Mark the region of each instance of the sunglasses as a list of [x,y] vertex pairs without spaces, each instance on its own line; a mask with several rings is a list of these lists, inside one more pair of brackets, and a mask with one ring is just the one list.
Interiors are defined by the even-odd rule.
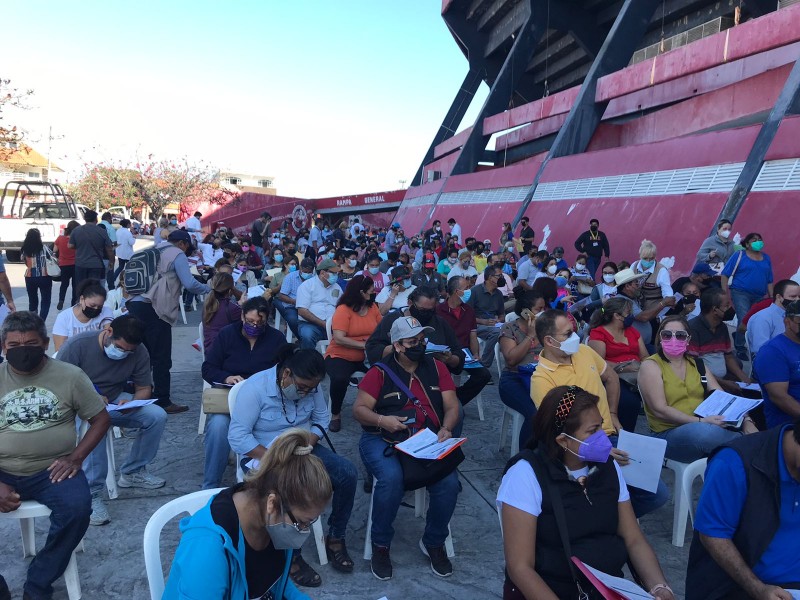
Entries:
[[689,333],[685,331],[681,330],[677,331],[665,330],[660,333],[662,340],[669,340],[673,338],[673,334],[677,340],[681,341],[685,341],[689,339]]

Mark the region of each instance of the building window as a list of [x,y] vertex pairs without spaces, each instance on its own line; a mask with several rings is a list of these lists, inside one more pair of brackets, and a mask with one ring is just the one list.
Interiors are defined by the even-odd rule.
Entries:
[[258,186],[261,187],[267,188],[272,187],[272,183],[273,183],[271,179],[262,179],[258,181]]
[[36,172],[28,172],[28,177],[31,178],[36,179],[40,178],[40,174]]
[[237,177],[230,177],[226,178],[225,182],[231,185],[238,185],[241,183],[241,179]]

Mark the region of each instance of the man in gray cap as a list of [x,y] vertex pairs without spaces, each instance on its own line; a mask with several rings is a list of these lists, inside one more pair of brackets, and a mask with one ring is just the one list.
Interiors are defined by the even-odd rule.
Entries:
[[300,341],[300,347],[304,349],[314,349],[319,341],[327,339],[326,321],[332,318],[338,300],[342,293],[341,287],[337,285],[340,266],[334,260],[326,258],[317,265],[317,276],[307,280],[300,285],[297,291],[296,305],[299,317],[298,330]]
[[187,257],[193,253],[194,247],[190,234],[184,230],[173,230],[165,241],[156,247],[161,253],[157,269],[157,278],[151,288],[144,294],[131,297],[127,304],[129,314],[141,320],[145,326],[145,338],[144,343],[149,353],[153,375],[154,393],[158,399],[157,404],[169,414],[187,411],[188,406],[173,404],[170,399],[170,371],[172,364],[172,326],[178,319],[182,292],[184,288],[190,293],[198,295],[211,293],[211,287],[198,281],[191,274]]

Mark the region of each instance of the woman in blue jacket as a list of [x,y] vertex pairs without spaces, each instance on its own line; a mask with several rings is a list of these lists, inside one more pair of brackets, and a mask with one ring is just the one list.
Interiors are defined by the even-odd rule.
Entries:
[[255,471],[245,481],[215,495],[203,509],[181,521],[182,537],[173,562],[163,599],[205,599],[246,600],[254,598],[269,598],[277,600],[308,600],[308,596],[298,590],[288,577],[293,550],[299,549],[311,534],[312,526],[331,499],[332,485],[322,461],[312,454],[312,438],[309,432],[298,429],[289,429],[272,443]]

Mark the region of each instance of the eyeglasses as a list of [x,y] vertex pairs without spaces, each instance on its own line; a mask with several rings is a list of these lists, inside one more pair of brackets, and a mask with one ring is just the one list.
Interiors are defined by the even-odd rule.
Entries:
[[287,514],[291,521],[290,525],[295,528],[299,532],[304,532],[308,531],[312,528],[313,524],[317,522],[319,518],[319,515],[310,521],[306,522],[307,523],[300,522],[294,517],[291,511],[287,509]]
[[262,325],[266,322],[262,319],[257,320],[259,321],[254,322],[248,319],[245,319],[245,324],[252,325],[250,326],[257,327]]
[[427,344],[428,341],[427,338],[420,339],[416,338],[414,339],[402,340],[403,346],[407,348],[414,348],[422,344]]
[[302,385],[298,385],[296,378],[292,374],[291,378],[296,388],[298,395],[305,396],[311,394],[315,394],[318,390],[318,385],[311,388]]
[[673,338],[673,334],[677,340],[684,341],[688,340],[690,336],[688,332],[682,330],[676,331],[667,330],[663,330],[660,335],[662,340],[669,340]]

